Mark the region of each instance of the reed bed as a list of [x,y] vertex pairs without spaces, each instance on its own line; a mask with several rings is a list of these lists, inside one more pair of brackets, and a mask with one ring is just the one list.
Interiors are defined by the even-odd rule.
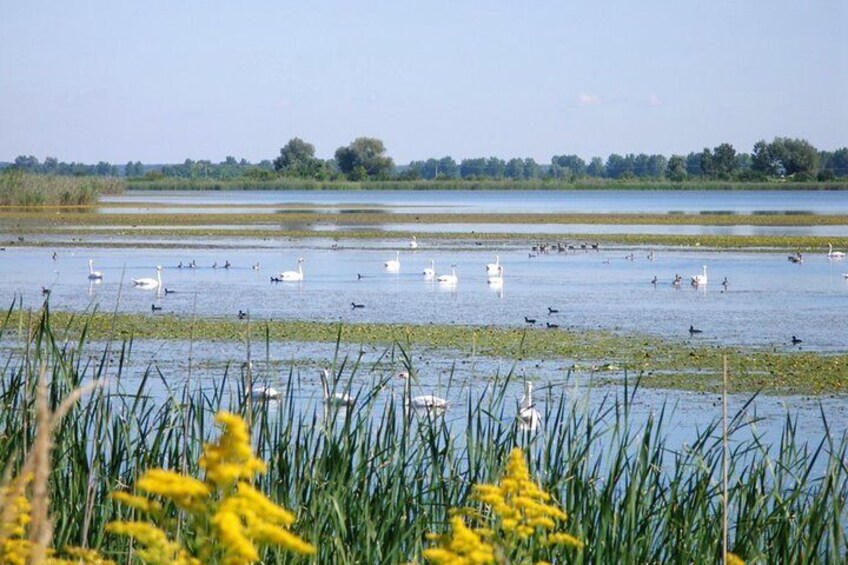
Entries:
[[122,192],[125,186],[125,181],[108,177],[71,177],[47,175],[34,175],[15,170],[9,170],[0,174],[0,206],[18,207],[27,208],[45,206],[58,206],[72,208],[80,207],[85,208],[96,205],[101,194],[113,194]]
[[[215,434],[212,418],[219,409],[241,414],[251,426],[255,452],[269,464],[257,487],[277,503],[297,513],[296,534],[317,546],[318,555],[306,557],[265,549],[264,563],[414,563],[428,546],[425,533],[446,531],[449,509],[465,505],[474,484],[494,482],[513,447],[524,447],[532,474],[568,514],[567,531],[585,542],[583,551],[561,553],[557,563],[718,563],[722,556],[722,456],[725,444],[718,413],[714,424],[691,432],[691,439],[682,450],[666,443],[666,409],[644,421],[632,417],[631,408],[642,393],[637,382],[627,382],[594,408],[574,404],[566,393],[548,392],[542,430],[522,431],[508,386],[516,377],[510,373],[491,380],[483,394],[450,407],[450,419],[433,414],[410,414],[399,399],[382,394],[381,385],[346,390],[357,398],[356,407],[345,410],[320,405],[305,409],[294,402],[291,379],[279,402],[252,401],[247,393],[252,379],[248,369],[245,383],[228,371],[212,380],[193,374],[163,398],[151,393],[157,370],[150,368],[139,381],[123,382],[133,341],[92,346],[86,331],[69,333],[52,321],[46,306],[38,325],[25,337],[11,330],[17,319],[10,309],[0,329],[0,339],[19,341],[4,363],[0,392],[0,463],[14,476],[35,439],[34,405],[40,370],[47,373],[51,408],[91,380],[107,380],[56,425],[50,483],[55,548],[71,545],[94,548],[120,563],[130,560],[126,539],[105,533],[108,521],[128,519],[128,510],[106,498],[111,491],[132,485],[142,471],[159,466],[200,477],[197,461],[203,444]],[[847,439],[829,431],[819,445],[804,445],[795,438],[795,421],[787,415],[779,445],[766,445],[750,430],[742,409],[729,420],[727,439],[730,450],[728,496],[730,550],[750,563],[842,563],[846,562]],[[339,358],[335,368],[340,375],[376,369]],[[414,376],[413,357],[397,344],[388,354],[398,353]],[[180,535],[191,541],[192,533],[185,524]]]

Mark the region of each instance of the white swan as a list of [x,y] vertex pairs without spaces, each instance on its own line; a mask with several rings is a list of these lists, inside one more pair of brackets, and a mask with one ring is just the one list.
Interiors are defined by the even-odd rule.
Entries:
[[835,259],[841,259],[845,257],[845,252],[839,251],[833,251],[833,247],[832,244],[828,243],[829,251],[827,255],[828,258]]
[[396,259],[384,262],[384,266],[387,271],[392,272],[398,272],[400,269],[399,250],[396,254]]
[[88,263],[89,265],[89,271],[88,280],[102,280],[103,277],[101,272],[93,270],[93,260],[89,259]]
[[492,286],[498,286],[503,285],[504,280],[503,277],[504,270],[501,264],[498,269],[497,274],[490,274],[487,278],[487,283]]
[[285,281],[302,281],[304,278],[302,267],[304,260],[303,258],[298,258],[298,271],[287,271],[281,272],[279,276],[280,280]]
[[411,241],[410,239],[409,247],[412,249],[417,249],[418,245],[416,238],[417,237],[413,235]]
[[268,386],[257,385],[251,388],[250,394],[252,401],[259,401],[276,400],[281,397],[281,393],[275,388]]
[[422,395],[411,398],[411,380],[408,372],[404,371],[397,375],[405,380],[404,387],[404,406],[407,408],[411,407],[421,409],[438,411],[447,409],[449,404],[447,400],[437,396],[431,395]]
[[524,380],[524,394],[518,404],[518,412],[517,417],[520,423],[520,427],[525,430],[534,431],[539,427],[541,420],[541,415],[535,407],[532,396],[532,382]]
[[487,274],[492,275],[496,275],[499,273],[500,265],[499,261],[499,257],[500,256],[496,255],[496,262],[487,264],[486,267]]
[[451,269],[452,274],[449,275],[445,274],[438,277],[437,281],[442,284],[449,285],[454,285],[458,283],[458,278],[456,272],[455,266],[452,266]]
[[702,274],[698,275],[693,275],[691,278],[691,285],[696,286],[706,285],[708,281],[707,272],[707,267],[708,266],[704,265]]
[[157,274],[157,279],[150,278],[132,279],[133,285],[139,288],[146,289],[155,289],[162,285],[161,276],[162,266],[157,266],[156,268]]
[[436,275],[435,270],[435,264],[434,260],[431,260],[430,267],[426,267],[422,272],[425,279],[430,280],[434,279]]
[[350,407],[354,405],[355,401],[353,397],[343,392],[335,392],[331,393],[328,383],[330,372],[326,369],[321,370],[321,377],[324,402],[329,405]]

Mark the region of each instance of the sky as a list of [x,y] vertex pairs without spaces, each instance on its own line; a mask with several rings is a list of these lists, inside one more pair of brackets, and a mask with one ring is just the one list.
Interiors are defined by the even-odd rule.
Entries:
[[529,157],[547,164],[553,155],[576,154],[586,159],[613,153],[685,154],[729,142],[740,152],[750,152],[757,140],[779,137],[804,138],[819,149],[834,150],[848,145],[848,2],[844,0],[747,0],[529,1],[303,1],[98,0],[25,2],[0,0],[0,162],[23,155],[89,163],[177,163],[186,159],[223,161],[228,155],[254,162],[275,157],[290,138],[299,137],[315,145],[317,157],[328,158],[359,136],[378,137],[397,164],[430,158]]

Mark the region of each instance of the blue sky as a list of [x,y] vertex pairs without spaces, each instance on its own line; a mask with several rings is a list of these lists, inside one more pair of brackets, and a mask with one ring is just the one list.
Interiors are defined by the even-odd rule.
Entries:
[[844,0],[757,0],[735,1],[645,0],[637,2],[487,1],[298,2],[243,0],[239,2],[163,1],[3,2],[0,26],[0,162],[24,153],[67,161],[164,163],[206,158],[217,162],[229,155],[254,161],[273,158],[290,138],[298,136],[314,144],[319,157],[328,157],[358,136],[380,137],[397,164],[430,157],[531,157],[546,164],[554,154],[577,154],[585,158],[632,152],[683,154],[729,141],[739,151],[750,152],[756,140],[783,136],[804,138],[822,150],[848,146],[848,3]]

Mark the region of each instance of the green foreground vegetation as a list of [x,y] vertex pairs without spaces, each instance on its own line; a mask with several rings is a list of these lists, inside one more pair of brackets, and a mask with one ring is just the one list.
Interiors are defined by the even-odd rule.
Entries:
[[[54,547],[85,546],[121,563],[132,561],[129,537],[110,533],[107,523],[139,519],[134,510],[107,496],[117,488],[132,488],[143,471],[164,466],[187,476],[203,477],[198,457],[215,435],[211,416],[222,409],[240,415],[249,423],[256,455],[267,463],[267,472],[253,483],[258,490],[296,515],[291,531],[314,546],[316,555],[298,555],[265,547],[260,556],[263,563],[417,563],[428,547],[427,532],[446,532],[450,509],[468,506],[474,485],[495,482],[514,446],[523,447],[532,477],[568,515],[567,530],[583,542],[582,550],[563,548],[550,556],[556,563],[718,563],[722,558],[722,515],[727,509],[729,549],[749,563],[845,563],[848,540],[844,510],[848,501],[847,442],[828,433],[818,445],[804,445],[796,438],[794,418],[787,416],[778,446],[764,445],[748,426],[747,405],[729,417],[726,435],[719,420],[692,432],[684,447],[667,443],[671,407],[638,421],[630,412],[642,393],[632,381],[595,407],[571,401],[565,392],[546,401],[543,431],[522,431],[507,387],[514,375],[493,378],[482,397],[451,408],[457,433],[437,414],[413,414],[391,399],[384,403],[374,390],[355,390],[357,405],[347,411],[320,404],[305,409],[296,404],[290,387],[277,403],[248,402],[244,384],[225,374],[202,387],[188,376],[167,398],[157,398],[150,388],[157,375],[151,369],[139,380],[125,378],[129,342],[91,342],[109,320],[95,316],[79,326],[67,318],[36,315],[38,321],[4,363],[0,391],[0,461],[8,476],[18,476],[29,452],[40,449],[36,437],[44,422],[36,418],[36,398],[46,398],[52,410],[87,381],[108,378],[108,382],[71,407],[66,417],[52,424],[54,440],[50,463],[39,465],[48,493]],[[187,547],[215,542],[196,537],[201,529],[170,503],[163,509]],[[364,368],[355,363],[338,376],[346,381]],[[4,337],[17,323],[10,315],[0,329]],[[552,549],[529,546],[534,561]],[[108,364],[109,350],[120,353],[117,365]],[[725,452],[728,482],[721,487]],[[47,382],[47,395],[39,394],[38,382]],[[414,375],[413,357],[407,355],[405,364]],[[123,331],[119,317],[113,330]]]
[[[236,341],[244,343],[281,342],[335,342],[339,339],[348,344],[388,346],[396,342],[411,348],[453,352],[461,359],[485,356],[516,360],[562,360],[564,372],[593,376],[597,382],[618,382],[623,372],[639,377],[644,386],[702,391],[719,390],[723,355],[730,357],[731,390],[735,392],[763,391],[774,394],[831,394],[848,392],[848,354],[828,355],[798,351],[781,344],[772,349],[752,350],[699,344],[696,340],[667,341],[647,336],[620,335],[611,332],[438,325],[338,324],[304,321],[233,320],[201,318],[193,319],[169,315],[157,315],[152,325],[150,315],[52,312],[52,323],[73,335],[96,339],[118,336],[127,339]],[[23,312],[9,313],[9,327],[27,331],[27,325],[39,322],[27,318]]]

